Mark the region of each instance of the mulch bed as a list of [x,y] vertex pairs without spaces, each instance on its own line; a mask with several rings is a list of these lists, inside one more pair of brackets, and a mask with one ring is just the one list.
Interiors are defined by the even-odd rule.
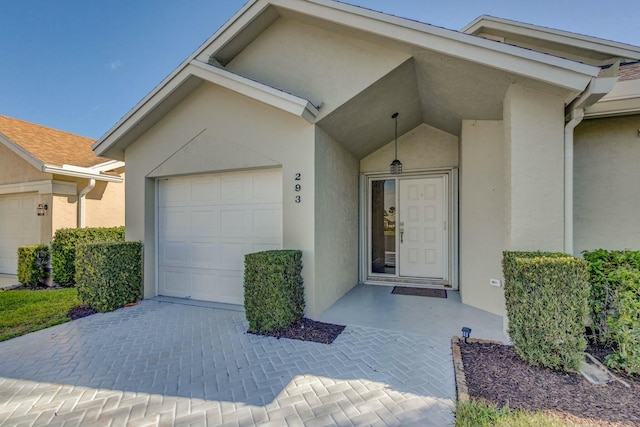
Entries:
[[286,338],[304,341],[308,341],[326,344],[331,344],[340,334],[345,328],[345,326],[326,323],[311,320],[303,317],[302,321],[283,330],[276,333],[261,333],[255,335],[262,335],[275,337],[279,339],[282,338]]
[[[502,406],[507,404],[513,409],[539,410],[548,411],[568,421],[585,425],[626,427],[640,425],[640,377],[614,373],[632,386],[628,388],[617,381],[604,385],[592,385],[580,373],[567,373],[530,365],[518,356],[513,346],[488,343],[461,342],[459,343],[469,395],[473,398],[484,400]],[[612,350],[596,345],[591,345],[587,351],[601,361]]]
[[98,311],[90,307],[85,305],[81,305],[70,309],[66,316],[73,320],[74,320],[98,313]]

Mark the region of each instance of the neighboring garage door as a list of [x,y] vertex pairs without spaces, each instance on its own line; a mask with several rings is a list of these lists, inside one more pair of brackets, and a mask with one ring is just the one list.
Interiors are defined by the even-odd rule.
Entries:
[[159,180],[158,213],[158,291],[160,295],[236,304],[243,304],[243,284],[244,254],[282,248],[282,178],[280,169],[271,169],[170,178]]
[[30,194],[26,195],[22,195],[0,196],[0,273],[9,274],[16,274],[17,268],[17,249],[21,246],[32,245],[40,243],[40,219],[37,215],[36,210],[38,199],[37,194]]

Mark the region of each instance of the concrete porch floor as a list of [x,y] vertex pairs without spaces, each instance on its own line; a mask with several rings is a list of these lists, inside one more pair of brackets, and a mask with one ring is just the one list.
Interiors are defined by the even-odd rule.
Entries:
[[461,303],[460,292],[447,290],[447,298],[399,295],[391,294],[393,286],[368,285],[358,285],[350,291],[322,314],[317,320],[330,323],[362,326],[422,334],[437,337],[461,336],[461,328],[466,325],[472,329],[471,337],[502,341],[506,343],[508,339],[503,331],[503,318]]

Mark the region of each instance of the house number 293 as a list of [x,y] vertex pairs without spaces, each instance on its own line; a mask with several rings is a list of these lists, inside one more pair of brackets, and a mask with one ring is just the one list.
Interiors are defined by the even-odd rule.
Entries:
[[296,194],[294,199],[295,203],[301,203],[302,199],[300,192],[301,192],[302,188],[300,181],[302,181],[302,174],[300,173],[296,173],[295,176],[294,180],[295,184],[294,185],[294,189],[297,194]]

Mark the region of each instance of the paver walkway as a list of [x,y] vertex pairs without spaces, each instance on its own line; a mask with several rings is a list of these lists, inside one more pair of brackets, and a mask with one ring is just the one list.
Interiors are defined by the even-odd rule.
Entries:
[[363,327],[348,327],[332,345],[257,336],[245,333],[248,324],[241,312],[147,300],[136,306],[105,314],[98,314],[0,343],[0,426],[121,426],[304,425],[308,426],[397,425],[442,426],[453,423],[452,407],[455,390],[448,339]]

